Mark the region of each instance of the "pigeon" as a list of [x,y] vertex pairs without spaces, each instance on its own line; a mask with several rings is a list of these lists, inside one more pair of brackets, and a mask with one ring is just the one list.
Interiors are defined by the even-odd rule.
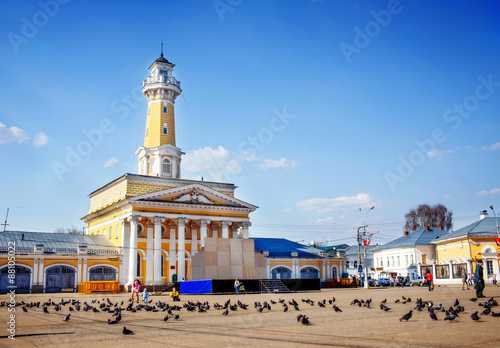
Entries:
[[169,318],[169,316],[167,315],[163,317],[165,318],[161,319],[165,322],[167,322]]
[[227,308],[222,314],[222,315],[227,316],[229,311]]
[[285,305],[283,311],[286,312],[288,311],[288,306]]
[[65,321],[69,321],[70,317],[70,314],[67,314],[64,318],[63,320]]
[[457,316],[452,313],[448,313],[450,312],[446,311],[446,317],[444,318],[445,322],[447,320],[453,321],[456,317]]
[[387,299],[385,299],[380,303],[385,304],[387,301]]
[[125,335],[135,334],[134,333],[133,331],[128,329],[124,326],[122,332]]
[[310,323],[308,318],[307,317],[307,316],[300,314],[299,315],[297,318],[297,321],[301,323],[303,325],[308,325]]
[[477,298],[473,298],[469,299],[469,301],[476,302],[477,300]]
[[118,320],[117,319],[113,320],[112,320],[108,318],[108,324],[114,324],[118,323]]
[[342,310],[338,307],[335,305],[334,304],[333,308],[335,311],[336,312],[342,312]]
[[472,320],[477,321],[481,319],[478,315],[478,311],[477,311],[471,314],[471,316]]
[[49,314],[48,310],[46,306],[43,307],[43,312]]
[[491,308],[487,308],[480,314],[483,315],[487,315],[491,313]]
[[433,320],[438,320],[436,314],[432,311],[430,311],[430,318]]
[[401,318],[400,319],[400,323],[403,320],[408,321],[412,316],[412,310],[410,310],[410,311]]
[[494,317],[500,317],[500,312],[498,313],[491,312],[491,316]]
[[24,312],[28,312],[28,310],[24,307],[22,307],[22,308]]
[[454,307],[455,305],[455,307],[459,305],[459,301],[460,300],[456,299],[453,305]]

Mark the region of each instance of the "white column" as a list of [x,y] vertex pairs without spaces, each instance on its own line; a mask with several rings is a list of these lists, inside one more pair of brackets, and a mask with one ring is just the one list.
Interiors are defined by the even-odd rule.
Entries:
[[202,219],[200,222],[200,239],[201,247],[204,247],[204,239],[207,238],[207,224],[211,223],[210,222],[210,220],[206,219]]
[[121,227],[121,237],[122,253],[122,257],[120,271],[119,276],[120,284],[124,285],[127,284],[128,278],[129,262],[130,250],[129,252],[130,240],[130,226],[129,222],[125,219],[120,219]]
[[242,238],[244,239],[248,239],[249,237],[249,227],[251,226],[251,222],[242,222]]
[[322,260],[322,280],[325,281],[326,281],[326,260]]
[[128,277],[127,284],[132,284],[135,279],[136,279],[137,275],[136,273],[137,269],[137,224],[141,216],[133,215],[129,218],[130,220],[130,234],[129,257],[129,262]]
[[170,238],[169,245],[170,243],[169,250],[169,265],[175,267],[172,271],[169,266],[169,276],[168,280],[171,282],[172,278],[171,274],[173,274],[177,273],[176,262],[177,259],[176,254],[176,227],[175,225],[172,221],[170,224]]
[[271,279],[270,266],[270,262],[268,258],[266,261],[266,265],[267,279]]
[[178,281],[182,280],[182,278],[185,278],[185,225],[188,221],[188,219],[186,218],[181,218],[183,217],[177,219],[178,221],[178,235],[179,239],[178,244]]
[[147,221],[147,233],[146,256],[146,261],[145,284],[152,284],[154,276],[153,270],[154,262],[154,247],[153,243],[154,239],[153,233],[154,229],[154,225],[149,221]]
[[45,283],[44,270],[44,260],[42,257],[39,261],[39,279],[40,279],[38,284],[41,285],[43,285],[43,292],[45,292],[45,287],[46,287]]
[[162,259],[161,250],[162,249],[161,242],[161,224],[165,219],[159,216],[155,216],[154,221],[154,275],[153,284],[163,284],[161,277],[161,257]]
[[332,278],[331,277],[331,269],[330,260],[327,260],[326,270],[327,268],[326,279]]
[[197,246],[197,234],[198,236],[197,226],[193,225],[192,228],[191,233],[192,231],[191,246],[191,256],[195,255],[197,252],[198,251]]
[[83,261],[82,279],[83,282],[86,282],[87,280],[88,269],[87,266],[87,259],[86,257]]
[[296,272],[295,268],[296,262],[298,260],[292,259],[292,276],[291,274],[292,279],[296,277]]
[[158,155],[158,170],[157,172],[160,177],[164,176],[163,175],[163,162],[162,164],[163,157],[160,155]]
[[34,260],[33,273],[32,277],[33,277],[32,285],[37,285],[39,284],[38,279],[38,258],[35,258]]
[[77,282],[83,282],[82,269],[82,258],[78,258],[77,275]]
[[228,226],[231,226],[232,224],[232,222],[224,220],[223,222],[222,220],[222,238],[229,238],[229,233]]

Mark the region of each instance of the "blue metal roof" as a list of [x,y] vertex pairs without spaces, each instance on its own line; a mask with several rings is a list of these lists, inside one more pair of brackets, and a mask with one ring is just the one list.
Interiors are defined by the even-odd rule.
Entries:
[[264,251],[268,251],[271,258],[291,258],[291,252],[297,252],[299,258],[320,258],[320,250],[315,248],[309,247],[296,242],[281,238],[253,238],[255,246],[255,250],[263,252]]
[[443,236],[448,234],[448,232],[434,228],[430,228],[428,232],[425,228],[421,228],[411,232],[405,236],[400,237],[379,247],[373,249],[373,251],[404,247],[408,247],[420,245],[434,245],[430,242],[432,242]]
[[438,242],[452,238],[464,236],[470,236],[475,237],[484,236],[484,237],[498,234],[497,233],[496,226],[496,218],[491,217],[487,217],[459,229],[451,233],[445,235],[436,240]]

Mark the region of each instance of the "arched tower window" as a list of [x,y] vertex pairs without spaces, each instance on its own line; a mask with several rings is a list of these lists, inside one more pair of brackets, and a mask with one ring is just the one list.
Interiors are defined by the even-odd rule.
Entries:
[[162,172],[163,176],[171,176],[171,163],[169,159],[164,159],[162,163]]

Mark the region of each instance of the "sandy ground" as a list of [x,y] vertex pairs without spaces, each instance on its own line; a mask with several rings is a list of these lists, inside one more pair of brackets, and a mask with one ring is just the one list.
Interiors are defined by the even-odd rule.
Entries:
[[[15,312],[16,330],[15,342],[7,337],[9,314],[6,307],[0,307],[0,347],[158,347],[168,345],[180,347],[233,347],[237,346],[284,347],[318,346],[351,347],[441,347],[500,346],[500,317],[482,316],[481,322],[473,322],[469,316],[473,312],[483,308],[468,300],[476,295],[473,289],[468,291],[455,287],[439,287],[430,293],[426,288],[412,287],[411,288],[373,289],[327,289],[317,292],[277,294],[205,295],[181,295],[181,305],[187,301],[196,301],[222,304],[229,299],[234,303],[238,300],[250,305],[247,310],[230,311],[228,316],[221,315],[223,311],[212,308],[206,313],[179,311],[180,319],[163,322],[164,312],[123,312],[121,324],[107,325],[107,319],[112,317],[109,313],[70,312],[67,305],[57,313],[51,305],[48,314],[43,313],[42,308],[32,308],[25,314],[18,305]],[[400,322],[399,318],[415,307],[416,298],[433,301],[435,306],[441,303],[448,309],[457,298],[466,310],[453,322],[443,321],[444,313],[438,312],[439,321],[432,321],[427,311],[413,311],[413,317],[407,322]],[[101,294],[83,295],[66,294],[18,294],[15,301],[34,302],[51,300],[57,303],[61,300],[76,299],[82,301],[101,300],[107,297],[114,303],[128,300],[128,294],[106,295]],[[295,311],[291,306],[286,313],[279,304],[271,304],[271,311],[256,312],[253,302],[276,301],[280,298],[299,302],[300,312]],[[350,306],[351,300],[356,299],[373,299],[373,308]],[[500,303],[500,287],[486,286],[484,294],[489,297],[494,296]],[[304,303],[300,299],[327,300],[326,308]],[[306,314],[312,323],[306,326],[297,323],[296,317],[299,313]],[[152,297],[154,304],[158,301],[173,303],[166,295]],[[380,310],[379,303],[385,299],[392,311],[386,312]],[[335,312],[327,302],[334,297],[341,312]],[[403,296],[412,298],[412,302],[405,304],[393,302]],[[122,335],[123,325],[134,331],[134,335]],[[63,322],[63,316],[72,313],[69,322]],[[8,295],[0,295],[0,301],[8,301]],[[493,312],[500,312],[500,307],[493,307]]]

